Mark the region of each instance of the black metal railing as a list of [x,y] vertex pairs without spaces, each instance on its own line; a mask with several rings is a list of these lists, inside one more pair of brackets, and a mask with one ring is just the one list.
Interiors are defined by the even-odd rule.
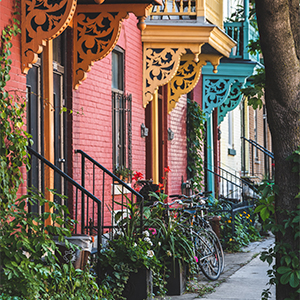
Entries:
[[245,199],[254,197],[257,190],[254,184],[220,167],[214,166],[214,171],[210,170],[209,168],[205,167],[206,172],[211,172],[214,176],[215,180],[216,198],[223,197],[237,201],[244,201]]
[[[102,202],[95,196],[60,169],[54,165],[33,149],[28,146],[28,151],[30,155],[30,161],[34,158],[38,161],[36,164],[39,171],[34,175],[44,179],[50,173],[50,169],[54,172],[53,177],[54,178],[60,177],[64,183],[60,191],[55,191],[63,197],[54,197],[54,201],[59,202],[67,206],[69,209],[71,216],[76,222],[73,231],[74,234],[87,234],[95,236],[97,241],[96,248],[96,253],[99,254],[101,249],[102,237],[102,224],[101,220],[102,206]],[[94,222],[92,228],[89,219],[90,216],[88,210],[84,209],[91,202],[93,203],[94,211],[93,218]],[[29,172],[29,177],[32,178],[31,169]],[[29,186],[34,189],[37,187]],[[73,197],[73,202],[71,198],[71,197]]]
[[235,217],[236,215],[242,213],[240,212],[245,212],[249,213],[250,217],[251,222],[252,220],[252,225],[254,225],[255,220],[254,216],[255,198],[248,198],[244,199],[240,202],[234,202],[230,201],[230,199],[222,197],[219,198],[219,203],[222,208],[223,209],[213,210],[214,214],[215,213],[229,214],[231,217],[231,233],[233,237],[235,234],[235,228],[236,222]]
[[[243,140],[243,148],[246,149],[246,142],[249,143],[249,155],[251,158],[250,163],[251,161],[251,169],[249,173],[253,176],[258,176],[263,175],[261,176],[266,177],[269,179],[274,179],[275,163],[274,154],[270,151],[253,140],[245,138],[246,137],[241,137]],[[243,152],[243,172],[245,176],[246,174],[246,155],[244,150]],[[259,166],[263,165],[263,168]]]
[[[83,151],[81,150],[75,150],[76,153],[81,155],[81,165],[80,169],[81,179],[81,185],[89,190],[101,200],[102,204],[102,222],[101,227],[105,238],[110,239],[113,237],[113,233],[117,230],[117,222],[115,219],[115,214],[121,212],[124,217],[128,216],[127,204],[130,202],[139,204],[140,214],[140,227],[143,228],[143,217],[144,197],[136,191],[128,184],[124,182]],[[84,209],[93,211],[94,207],[88,204]]]

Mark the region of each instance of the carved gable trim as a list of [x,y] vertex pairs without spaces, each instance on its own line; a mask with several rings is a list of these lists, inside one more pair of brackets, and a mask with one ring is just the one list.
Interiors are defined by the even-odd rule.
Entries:
[[245,85],[241,82],[236,81],[238,82],[233,83],[231,87],[230,92],[227,98],[223,104],[218,107],[218,125],[223,121],[227,113],[228,112],[233,110],[238,106],[241,101],[243,95],[241,92],[241,90],[244,86]]
[[144,72],[143,79],[143,106],[145,107],[152,99],[154,92],[159,88],[157,87],[162,86],[170,81],[175,74],[179,66],[180,61],[180,57],[185,50],[183,47],[178,48],[178,47],[157,48],[147,47],[144,42],[143,62],[144,66],[143,71]]
[[51,40],[61,34],[70,23],[75,12],[77,0],[58,0],[54,2],[53,1],[37,0],[23,0],[21,6],[22,21],[21,25],[22,37],[22,72],[26,74],[33,64],[37,62],[38,58],[38,54],[42,52],[43,48],[47,40]]
[[168,85],[168,113],[170,113],[176,105],[179,100],[181,95],[186,94],[193,90],[199,80],[201,73],[202,66],[206,65],[207,61],[210,61],[213,66],[215,71],[220,62],[222,55],[208,54],[200,54],[196,63],[194,54],[184,54],[181,58],[180,64],[176,74],[171,80]]
[[131,12],[137,16],[139,20],[138,27],[143,29],[143,19],[147,16],[149,5],[145,4],[132,6],[122,4],[118,5],[110,5],[102,4],[101,6],[97,5],[85,5],[79,6],[74,17],[73,27],[74,33],[74,48],[73,46],[74,58],[73,89],[77,89],[80,84],[86,79],[87,74],[90,70],[94,62],[102,59],[110,53],[117,43],[120,33],[122,21],[128,17],[128,13]]

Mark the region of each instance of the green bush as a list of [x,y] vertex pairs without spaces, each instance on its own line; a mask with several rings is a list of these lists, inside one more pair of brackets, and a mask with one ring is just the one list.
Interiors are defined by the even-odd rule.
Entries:
[[[85,270],[75,270],[72,264],[67,264],[59,265],[55,253],[59,253],[58,249],[52,238],[54,235],[59,236],[59,240],[65,243],[67,248],[71,248],[75,251],[75,246],[68,243],[65,237],[71,236],[71,232],[73,221],[68,217],[68,211],[66,207],[44,199],[42,195],[36,194],[31,191],[29,195],[25,195],[11,204],[0,202],[0,252],[1,280],[0,291],[1,299],[33,299],[50,300],[59,299],[63,300],[72,299],[98,299],[98,287],[95,281],[95,277],[90,273],[88,268]],[[28,211],[28,206],[38,202],[40,206],[47,204],[54,213],[49,212],[45,212],[38,214]],[[45,225],[45,220],[51,218],[51,225]]]

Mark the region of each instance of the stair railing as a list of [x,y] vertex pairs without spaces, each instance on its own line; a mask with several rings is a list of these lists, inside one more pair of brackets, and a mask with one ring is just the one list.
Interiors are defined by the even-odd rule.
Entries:
[[[143,229],[143,219],[144,197],[135,190],[128,184],[124,182],[114,174],[108,170],[82,150],[79,149],[74,152],[81,155],[81,166],[80,170],[81,178],[81,185],[92,191],[94,195],[98,196],[102,203],[102,223],[101,227],[103,230],[103,237],[109,239],[113,238],[113,234],[118,230],[118,225],[115,219],[116,213],[121,211],[123,216],[127,218],[129,211],[125,208],[129,201],[139,203],[140,215],[140,228]],[[93,210],[93,206],[88,204],[84,209],[89,210]]]
[[[263,154],[264,158],[264,171],[263,169],[264,174],[263,175],[270,179],[274,178],[275,164],[274,154],[270,151],[253,140],[252,139],[248,139],[244,137],[240,137],[244,140],[244,149],[246,149],[245,144],[245,142],[248,142],[250,147],[251,162],[251,175],[254,176],[256,175],[255,168],[255,162],[258,158],[256,157],[255,152],[256,150]],[[244,174],[246,170],[246,165],[245,150],[244,152],[243,162]]]
[[[100,253],[102,241],[102,221],[101,223],[102,215],[102,202],[95,196],[60,169],[54,165],[33,149],[31,147],[27,147],[28,151],[30,155],[30,162],[34,157],[38,160],[39,166],[39,174],[35,174],[41,178],[44,178],[46,169],[45,165],[54,171],[54,177],[60,176],[59,177],[64,180],[64,188],[61,189],[61,191],[55,191],[60,194],[61,194],[62,198],[55,196],[53,200],[62,204],[66,205],[71,213],[71,216],[76,222],[73,229],[73,234],[83,234],[96,235],[96,248],[95,252],[99,255]],[[89,216],[88,211],[82,210],[80,215],[78,212],[79,207],[85,207],[87,203],[92,202],[94,207],[94,213],[93,217],[96,221],[92,229],[90,225],[88,217]],[[74,197],[73,201],[74,205],[72,205],[72,201],[70,201],[70,197]],[[31,175],[32,169],[29,172],[29,178]],[[31,186],[34,190],[36,187]],[[81,198],[80,202],[77,200]]]
[[205,167],[206,171],[212,173],[217,181],[216,187],[218,191],[218,196],[224,197],[229,199],[233,199],[237,201],[242,201],[249,197],[251,197],[250,190],[253,195],[257,190],[253,184],[234,174],[223,168],[214,165],[214,171],[210,170],[209,168]]

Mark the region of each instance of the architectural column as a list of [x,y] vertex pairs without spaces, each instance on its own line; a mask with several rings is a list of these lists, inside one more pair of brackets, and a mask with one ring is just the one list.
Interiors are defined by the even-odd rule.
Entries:
[[152,159],[153,165],[152,164],[153,183],[158,185],[159,181],[159,131],[158,108],[158,90],[156,90],[153,95],[152,110]]
[[211,197],[215,197],[214,175],[214,157],[213,128],[213,117],[211,114],[207,119],[207,170],[208,168],[207,177],[207,190],[212,192]]
[[[54,165],[54,110],[53,87],[53,45],[52,40],[46,42],[44,49],[43,62],[43,67],[44,71],[43,75],[44,97],[44,157],[50,162]],[[53,201],[53,194],[47,190],[50,189],[54,189],[54,170],[45,165],[45,176],[44,180],[45,188],[45,198],[50,201]],[[45,221],[45,225],[49,225],[51,223],[51,219],[49,218]],[[44,210],[50,212],[49,206],[46,206]]]

